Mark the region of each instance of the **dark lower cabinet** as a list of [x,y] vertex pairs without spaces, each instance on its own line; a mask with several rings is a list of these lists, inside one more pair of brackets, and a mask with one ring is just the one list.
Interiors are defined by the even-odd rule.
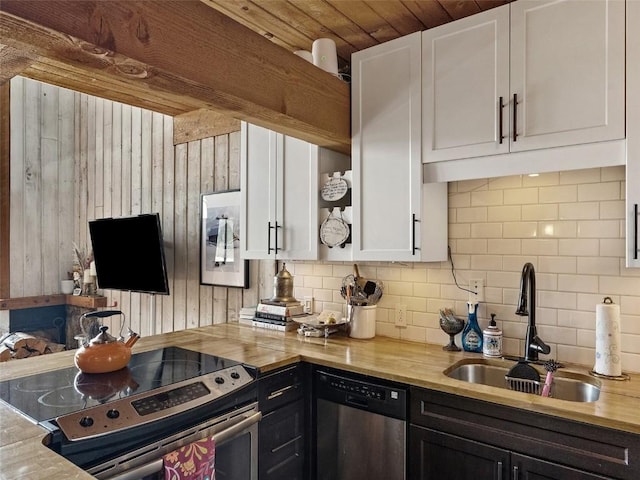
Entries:
[[305,364],[297,364],[294,366],[282,369],[259,378],[258,388],[259,404],[263,417],[259,425],[258,469],[260,480],[307,480],[308,460],[307,454],[309,437],[308,415],[306,406],[308,402],[308,390],[306,386]]
[[493,480],[507,479],[510,455],[508,451],[470,440],[412,425],[410,429],[409,438],[410,458],[408,478],[418,480],[455,479],[474,479]]
[[514,476],[505,478],[511,478],[521,480],[554,480],[558,479],[567,480],[603,480],[612,478],[582,471],[574,468],[564,466],[554,463],[518,454],[512,454],[511,462],[512,464],[511,470]]
[[586,424],[564,419],[444,393],[413,387],[410,393],[409,478],[413,480],[451,479],[456,480],[553,480],[640,479],[640,435]]
[[508,480],[602,480],[611,478],[582,471],[554,463],[523,455],[475,441],[421,427],[410,426],[410,467],[409,478],[419,480],[453,479],[458,480]]

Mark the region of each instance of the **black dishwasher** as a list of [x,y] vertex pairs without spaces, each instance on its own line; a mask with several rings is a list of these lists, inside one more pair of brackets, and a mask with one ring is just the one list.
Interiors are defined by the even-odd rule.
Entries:
[[314,377],[316,400],[316,426],[317,480],[402,480],[406,478],[407,406],[408,389],[405,385],[366,376],[325,368],[317,368]]

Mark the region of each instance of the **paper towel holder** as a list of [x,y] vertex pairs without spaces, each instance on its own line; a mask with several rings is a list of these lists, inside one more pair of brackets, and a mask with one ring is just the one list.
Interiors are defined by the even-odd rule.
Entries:
[[[623,372],[620,375],[614,376],[607,375],[599,373],[592,369],[593,370],[589,370],[589,374],[597,378],[620,381],[626,381],[630,380],[630,376]],[[607,296],[603,300],[603,304],[609,305],[614,303],[611,297]]]

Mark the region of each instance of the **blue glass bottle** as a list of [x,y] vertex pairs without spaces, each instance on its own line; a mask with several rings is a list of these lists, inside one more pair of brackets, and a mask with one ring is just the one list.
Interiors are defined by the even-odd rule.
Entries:
[[468,308],[468,321],[464,328],[462,335],[462,343],[464,351],[482,353],[483,348],[483,335],[477,321],[477,313],[478,303],[467,302]]

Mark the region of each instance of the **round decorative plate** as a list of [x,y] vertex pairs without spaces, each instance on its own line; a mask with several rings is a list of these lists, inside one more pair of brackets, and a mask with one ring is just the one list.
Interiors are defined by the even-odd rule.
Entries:
[[320,193],[323,200],[328,201],[336,201],[344,197],[348,190],[348,186],[347,181],[340,177],[331,177],[322,187]]
[[349,225],[342,219],[331,215],[324,220],[324,221],[320,227],[320,239],[322,243],[330,247],[339,246],[346,242],[349,236]]

